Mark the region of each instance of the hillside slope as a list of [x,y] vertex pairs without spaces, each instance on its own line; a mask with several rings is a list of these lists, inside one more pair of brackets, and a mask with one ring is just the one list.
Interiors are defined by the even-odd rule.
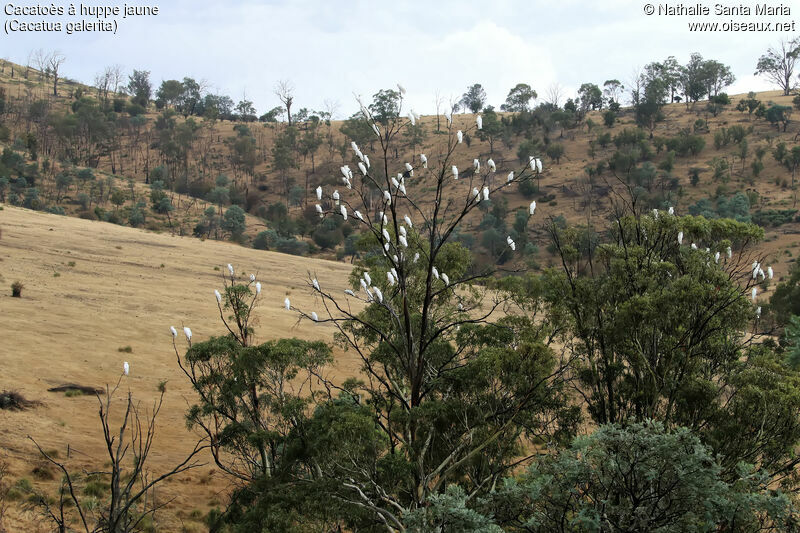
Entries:
[[[259,341],[292,336],[308,339],[331,339],[332,327],[298,324],[296,314],[283,310],[283,299],[287,294],[296,305],[314,310],[313,297],[305,285],[309,270],[326,286],[344,289],[349,265],[249,249],[234,244],[157,234],[115,225],[40,213],[7,206],[0,211],[0,284],[3,288],[0,297],[0,361],[3,367],[0,390],[17,390],[30,399],[44,402],[42,406],[23,412],[0,411],[0,459],[10,462],[12,479],[26,478],[36,481],[30,472],[40,462],[28,434],[46,449],[57,449],[64,458],[68,443],[73,451],[72,469],[101,467],[106,460],[94,396],[65,397],[63,393],[48,393],[47,388],[71,382],[100,387],[116,383],[121,374],[123,361],[130,361],[131,375],[123,380],[115,404],[120,409],[127,390],[149,410],[157,396],[158,383],[167,381],[164,405],[159,418],[151,466],[157,471],[177,463],[192,446],[192,435],[185,429],[184,412],[193,397],[176,363],[168,326],[190,325],[197,341],[223,333],[212,289],[221,288],[221,271],[230,261],[241,274],[255,272],[264,285],[256,330]],[[180,475],[177,480],[164,485],[162,496],[177,498],[160,515],[166,530],[178,530],[178,511],[207,510],[227,485],[211,465]],[[33,531],[34,514],[15,505],[12,512],[11,531]],[[336,372],[353,375],[358,364],[347,354],[336,352]],[[24,283],[23,298],[11,298],[9,286],[14,280]],[[54,481],[37,481],[54,491]],[[116,351],[130,345],[132,354]],[[178,349],[186,347],[181,335]]]

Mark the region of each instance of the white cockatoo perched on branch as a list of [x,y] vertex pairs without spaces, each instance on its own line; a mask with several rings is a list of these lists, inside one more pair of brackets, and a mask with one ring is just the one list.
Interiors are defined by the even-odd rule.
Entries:
[[367,170],[365,164],[362,162],[358,162],[358,167],[360,172],[365,176],[367,175]]
[[173,338],[176,338],[178,334],[178,333],[175,327],[174,326],[170,326],[170,331],[172,335]]
[[230,264],[228,264],[227,267],[231,277],[235,276],[234,275],[234,269],[232,265]]
[[477,202],[480,202],[480,192],[477,188],[473,188],[472,195],[473,193],[473,198],[477,200]]
[[405,165],[406,171],[410,172],[408,173],[410,174],[408,175],[413,177],[413,167],[410,163],[406,162]]
[[679,231],[677,237],[677,241],[679,245],[682,245],[683,237],[684,235],[682,231]]
[[364,219],[360,211],[356,210],[355,209],[354,214],[359,220],[364,221]]
[[285,310],[290,310],[291,306],[290,300],[287,296],[284,301],[284,306]]
[[486,186],[484,186],[483,189],[483,200],[485,201],[489,200],[489,188]]
[[490,171],[494,173],[495,171],[496,173],[496,165],[494,161],[490,158],[487,162],[487,166],[488,166]]
[[514,172],[512,171],[508,174],[507,178],[507,182],[512,182],[514,179]]
[[256,294],[259,295],[260,295],[261,291],[261,284],[260,282],[256,282]]
[[401,96],[406,94],[406,90],[402,85],[398,83],[397,86]]
[[406,224],[410,227],[413,227],[412,221],[408,215],[404,215],[404,220]]
[[391,193],[388,191],[384,190],[383,193],[384,200],[386,201],[388,205],[391,205]]
[[446,286],[449,286],[450,282],[449,283],[449,278],[446,273],[442,273],[441,276],[442,280]]
[[391,177],[390,180],[392,184],[395,188],[399,188],[400,184],[400,182],[395,177]]
[[363,277],[367,285],[372,285],[371,280],[372,282],[371,277],[368,272],[364,272],[363,275]]
[[340,201],[340,195],[337,189],[332,194],[332,198],[337,206],[339,205]]
[[732,257],[732,248],[729,246],[728,245],[726,252],[728,259],[731,259]]
[[192,336],[192,332],[190,328],[185,326],[184,325],[183,329],[185,336],[188,341],[191,341]]
[[538,157],[536,160],[537,173],[541,173],[542,171],[542,163],[540,159]]
[[123,365],[123,372],[125,376],[129,376],[130,366],[129,364],[126,360]]
[[340,213],[345,221],[347,220],[347,211],[345,206],[341,204],[340,209]]
[[312,311],[311,314],[311,318],[314,322],[318,322],[319,319],[317,313]]
[[478,130],[481,130],[483,124],[481,115],[477,115],[476,118],[476,125]]
[[420,160],[422,164],[423,168],[428,168],[428,161],[426,156],[423,152],[423,154],[420,154]]
[[318,201],[321,201],[322,199],[323,190],[321,186],[318,186],[316,189],[316,194]]
[[536,208],[536,201],[532,201],[529,206],[529,215],[533,216]]
[[460,145],[463,141],[463,134],[461,130],[458,130],[456,136],[457,134],[457,140]]
[[438,269],[434,266],[432,268],[432,273],[433,275],[437,280],[441,278],[440,277]]
[[453,165],[452,166],[452,172],[454,179],[458,180],[458,170],[457,166]]
[[385,227],[382,231],[382,235],[385,241],[387,241],[387,242],[391,240],[390,235]]
[[674,207],[670,206],[668,209],[668,214],[672,216],[674,215]]
[[402,235],[401,234],[398,238],[399,243],[404,247],[408,248],[408,243],[406,237]]
[[758,292],[757,287],[753,286],[751,290],[751,298],[753,302],[755,302],[757,297]]
[[222,297],[219,291],[215,289],[214,292],[218,304],[221,303],[222,299]]
[[320,286],[318,281],[315,277],[312,281],[312,284],[313,288],[317,291],[321,291]]
[[372,123],[372,128],[376,136],[380,137],[381,135],[380,129],[378,127],[375,123]]
[[320,218],[323,218],[324,216],[323,209],[321,205],[320,204],[316,204],[315,207],[317,213],[319,214]]
[[773,279],[774,273],[773,269],[770,265],[767,269],[768,278],[771,280]]
[[480,163],[479,159],[475,158],[473,162],[473,165],[476,173],[480,171]]

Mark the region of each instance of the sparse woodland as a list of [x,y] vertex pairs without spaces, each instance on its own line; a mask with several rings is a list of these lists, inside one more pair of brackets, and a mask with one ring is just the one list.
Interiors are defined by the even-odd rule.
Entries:
[[[629,82],[584,83],[571,99],[556,85],[542,97],[525,82],[512,88],[499,111],[487,106],[485,90],[477,83],[435,116],[422,117],[405,106],[405,88],[381,90],[344,121],[299,106],[288,81],[275,85],[279,106],[259,116],[252,103],[210,93],[190,77],[153,86],[146,71],[107,68],[90,88],[66,80],[62,64],[37,69],[4,63],[0,106],[0,201],[10,205],[211,239],[228,239],[257,249],[348,260],[354,264],[345,290],[332,289],[311,272],[300,282],[313,297],[312,307],[272,290],[268,278],[224,265],[216,296],[218,331],[209,338],[195,339],[189,327],[171,329],[175,361],[190,389],[185,421],[198,441],[185,460],[165,474],[151,474],[145,464],[161,399],[146,417],[130,397],[117,441],[108,414],[112,392],[100,399],[100,416],[112,466],[69,478],[69,465],[40,448],[41,454],[64,475],[54,497],[8,483],[0,472],[0,528],[9,490],[30,493],[29,504],[43,510],[60,531],[147,531],[161,507],[152,492],[161,481],[207,459],[229,483],[225,501],[204,518],[210,531],[568,532],[795,531],[800,527],[800,270],[794,258],[799,227],[795,175],[800,163],[793,109],[800,108],[793,65],[800,48],[790,41],[753,60],[783,94],[727,96],[734,75],[727,66],[694,53],[684,65],[673,57],[649,64]],[[334,338],[260,340],[254,312],[268,301],[304,324],[333,326]],[[360,370],[346,379],[332,378],[334,347],[354,355]],[[133,468],[124,467],[125,438],[133,444]]]

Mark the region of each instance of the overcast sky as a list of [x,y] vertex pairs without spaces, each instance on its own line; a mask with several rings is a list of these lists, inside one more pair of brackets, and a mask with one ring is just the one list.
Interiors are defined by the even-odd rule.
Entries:
[[[601,83],[615,77],[627,85],[635,68],[674,55],[684,64],[693,51],[730,65],[737,79],[729,94],[769,88],[769,84],[752,76],[758,56],[781,37],[795,37],[792,33],[689,32],[688,21],[790,22],[800,15],[800,5],[788,16],[670,17],[644,14],[645,1],[507,0],[484,1],[406,0],[393,4],[381,1],[307,0],[237,1],[168,0],[157,3],[160,11],[157,17],[118,19],[118,33],[14,33],[2,36],[0,55],[23,64],[31,49],[61,50],[68,58],[62,68],[65,75],[89,84],[105,65],[120,64],[128,72],[135,68],[150,71],[154,89],[164,79],[181,79],[185,76],[206,81],[212,90],[230,95],[236,101],[245,96],[254,102],[260,114],[280,103],[273,92],[276,80],[287,79],[295,86],[295,108],[325,109],[325,101],[338,102],[338,117],[345,117],[357,110],[353,92],[369,97],[382,88],[393,88],[399,82],[408,89],[407,103],[419,113],[432,113],[436,90],[446,99],[459,97],[473,82],[484,85],[490,105],[502,105],[509,89],[521,81],[529,84],[544,98],[549,86],[558,82],[570,97],[582,82]],[[2,14],[4,24],[10,19],[30,21],[48,20],[42,16],[16,17]],[[122,7],[124,3],[105,0],[108,4]],[[63,22],[82,18],[61,17]],[[705,2],[713,12],[715,2]]]

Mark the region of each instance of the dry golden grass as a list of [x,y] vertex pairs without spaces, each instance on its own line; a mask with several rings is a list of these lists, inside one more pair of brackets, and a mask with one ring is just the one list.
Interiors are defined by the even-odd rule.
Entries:
[[[130,361],[131,375],[122,381],[121,391],[129,390],[148,409],[156,398],[159,381],[169,380],[150,465],[158,471],[178,462],[193,445],[193,435],[185,429],[184,413],[193,396],[176,362],[168,326],[190,325],[196,341],[223,333],[212,289],[222,287],[220,275],[229,261],[242,273],[256,272],[263,285],[263,300],[257,311],[259,341],[289,336],[331,340],[332,327],[297,322],[296,314],[282,309],[286,294],[297,307],[314,310],[314,298],[306,284],[307,271],[313,271],[323,285],[343,290],[350,267],[345,264],[259,251],[232,244],[149,233],[141,230],[6,207],[0,212],[2,235],[0,242],[0,318],[0,359],[2,366],[0,389],[15,389],[29,399],[44,401],[44,405],[27,411],[0,411],[0,458],[9,462],[13,479],[28,477],[36,485],[54,491],[56,481],[36,480],[31,471],[38,456],[27,435],[34,437],[45,450],[58,450],[64,459],[68,443],[72,450],[71,468],[100,468],[106,460],[97,413],[97,399],[90,396],[67,397],[62,393],[47,393],[48,388],[70,382],[101,387],[118,381],[124,360]],[[208,508],[209,500],[224,500],[225,479],[211,465],[185,473],[163,487],[161,496],[177,498],[162,515],[171,531],[176,509]],[[33,530],[33,514],[13,509],[11,531]],[[336,374],[353,375],[359,367],[350,354],[337,353]],[[25,285],[21,298],[12,298],[10,284],[17,279]],[[121,408],[124,394],[117,394],[117,405]],[[117,350],[130,345],[132,354]],[[186,348],[182,336],[178,348]]]

